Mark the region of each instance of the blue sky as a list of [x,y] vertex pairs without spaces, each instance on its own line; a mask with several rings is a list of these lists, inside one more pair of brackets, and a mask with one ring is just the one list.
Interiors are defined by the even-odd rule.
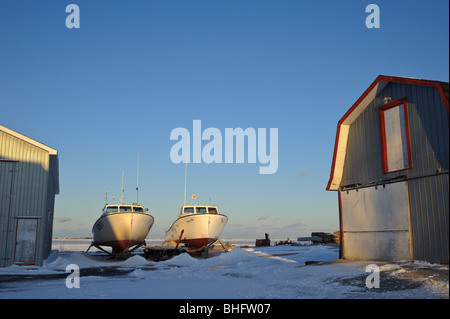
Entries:
[[[168,138],[173,128],[182,127],[192,131],[193,120],[201,119],[203,128],[214,127],[224,132],[225,128],[278,128],[278,172],[272,175],[258,175],[259,164],[191,164],[188,168],[188,196],[195,193],[202,204],[215,203],[230,218],[222,237],[262,237],[267,231],[272,238],[306,236],[312,231],[334,231],[339,229],[337,193],[325,191],[330,171],[337,122],[379,74],[412,77],[449,82],[449,1],[127,1],[31,1],[5,0],[0,2],[0,124],[54,148],[59,152],[61,193],[56,197],[54,236],[90,236],[92,225],[99,216],[105,200],[105,188],[109,187],[109,197],[120,198],[121,175],[124,170],[125,201],[135,201],[137,153],[140,157],[139,198],[156,219],[148,237],[161,238],[177,215],[184,196],[184,165],[171,163],[169,152],[174,143]],[[380,29],[367,29],[365,6],[375,2],[380,8]],[[80,29],[67,29],[65,8],[72,2],[80,7]]]

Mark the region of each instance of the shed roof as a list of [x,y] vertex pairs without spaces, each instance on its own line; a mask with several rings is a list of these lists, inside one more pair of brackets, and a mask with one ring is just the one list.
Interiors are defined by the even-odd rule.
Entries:
[[[59,168],[58,155],[58,151],[45,145],[26,136],[0,125],[0,131],[2,131],[21,140],[41,149],[48,152],[50,157],[54,158],[54,160],[50,161],[50,165],[49,169],[52,173],[53,178],[53,182],[55,189],[55,194],[59,194],[60,189],[59,188]],[[4,160],[9,160],[7,159],[1,159]]]
[[392,76],[379,75],[376,79],[344,115],[338,122],[330,177],[327,185],[326,190],[338,190],[342,179],[343,170],[347,144],[349,130],[350,126],[360,114],[364,111],[377,95],[380,92],[391,82],[403,83],[407,84],[428,86],[437,88],[448,113],[449,109],[449,83],[412,78]]

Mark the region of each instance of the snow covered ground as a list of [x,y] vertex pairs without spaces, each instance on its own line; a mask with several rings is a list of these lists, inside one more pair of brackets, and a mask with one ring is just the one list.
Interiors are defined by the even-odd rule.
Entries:
[[[90,242],[89,240],[54,240],[53,245],[54,250],[42,267],[32,266],[12,266],[0,269],[0,299],[30,298],[47,299],[97,298],[208,299],[339,299],[392,298],[449,299],[448,267],[420,262],[408,263],[340,262],[309,263],[305,265],[306,261],[334,261],[338,259],[338,247],[325,245],[300,246],[244,247],[254,245],[254,240],[222,240],[238,245],[232,251],[225,253],[211,253],[209,258],[194,258],[187,254],[181,254],[169,260],[157,262],[147,260],[140,255],[135,255],[124,261],[108,260],[105,256],[94,253],[84,253]],[[365,272],[368,264],[376,264],[379,271],[379,288],[366,288],[366,280],[377,273]],[[76,265],[80,268],[79,288],[68,288],[66,283],[73,286],[76,282],[73,278],[74,274],[65,271],[68,265]],[[156,240],[147,244],[159,244]]]

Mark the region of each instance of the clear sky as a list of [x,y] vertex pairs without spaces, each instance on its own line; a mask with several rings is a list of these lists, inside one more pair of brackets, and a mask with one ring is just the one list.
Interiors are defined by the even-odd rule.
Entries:
[[[58,150],[61,194],[56,195],[54,237],[88,236],[105,203],[105,188],[109,188],[109,203],[120,198],[121,177],[124,170],[125,202],[136,201],[136,171],[138,152],[140,157],[139,202],[147,207],[156,219],[148,237],[161,238],[177,216],[184,197],[184,165],[171,163],[170,150],[175,143],[169,139],[173,128],[184,127],[192,133],[193,120],[202,120],[202,128],[215,127],[224,134],[226,128],[278,128],[278,171],[271,175],[259,175],[259,163],[227,164],[189,164],[188,169],[187,195],[197,194],[200,203],[217,205],[230,219],[221,237],[260,238],[267,232],[273,238],[307,236],[313,231],[333,232],[339,229],[337,193],[325,191],[330,172],[337,122],[379,74],[394,75],[449,82],[449,4],[448,0],[422,1],[269,1],[261,0],[225,1],[221,0],[145,1],[56,0],[40,1],[1,0],[0,5],[0,124]],[[370,3],[378,4],[380,11],[380,28],[367,29],[365,8]],[[80,10],[80,29],[66,27],[66,5],[76,3]]]

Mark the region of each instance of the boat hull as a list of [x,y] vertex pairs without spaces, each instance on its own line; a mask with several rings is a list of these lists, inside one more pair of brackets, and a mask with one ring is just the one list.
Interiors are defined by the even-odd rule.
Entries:
[[95,223],[92,229],[93,237],[93,244],[101,246],[108,246],[112,248],[114,253],[121,253],[136,245],[144,243],[147,236],[154,222],[153,216],[144,213],[132,212],[125,212],[123,213],[113,213],[101,216]]
[[[165,238],[168,241],[172,241],[176,242],[180,239],[179,243],[184,243],[189,249],[200,249],[209,245],[217,240],[222,232],[228,220],[227,216],[220,214],[192,214],[181,217],[175,221],[166,233]],[[184,230],[183,234],[180,238],[180,234]]]

